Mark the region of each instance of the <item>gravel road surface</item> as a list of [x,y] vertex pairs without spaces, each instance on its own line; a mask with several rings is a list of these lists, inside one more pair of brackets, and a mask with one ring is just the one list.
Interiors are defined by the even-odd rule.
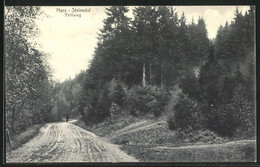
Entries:
[[119,149],[117,145],[112,144],[99,137],[94,134],[71,123],[60,122],[58,123],[51,123],[46,125],[40,129],[40,133],[35,137],[31,140],[19,148],[10,152],[6,156],[6,163],[14,163],[21,162],[25,163],[44,162],[137,162],[137,160]]

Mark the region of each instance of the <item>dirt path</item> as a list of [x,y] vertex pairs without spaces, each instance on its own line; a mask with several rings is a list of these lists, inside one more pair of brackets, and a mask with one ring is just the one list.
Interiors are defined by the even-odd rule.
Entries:
[[197,149],[201,148],[210,149],[218,147],[218,148],[223,147],[233,146],[235,147],[239,145],[245,145],[249,144],[256,145],[256,141],[254,140],[242,140],[238,141],[234,141],[221,144],[211,144],[195,145],[186,146],[174,147],[169,147],[161,146],[155,147],[152,149],[157,150],[163,150],[167,149],[172,150],[189,149]]
[[109,143],[98,137],[94,134],[73,124],[67,123],[55,123],[47,124],[42,128],[40,130],[40,134],[19,148],[10,152],[6,155],[6,159],[7,163],[16,162],[136,162],[137,160],[119,149],[117,145]]
[[110,139],[116,138],[123,135],[136,132],[139,131],[152,129],[153,128],[162,126],[164,124],[168,124],[164,121],[152,122],[147,121],[144,121],[140,122],[134,123],[113,133],[107,136]]

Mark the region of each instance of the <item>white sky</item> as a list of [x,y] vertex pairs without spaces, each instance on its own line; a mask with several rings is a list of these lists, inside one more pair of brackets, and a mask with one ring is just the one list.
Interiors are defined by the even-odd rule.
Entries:
[[[43,18],[37,21],[38,26],[41,32],[39,36],[36,40],[39,45],[39,49],[49,54],[48,61],[50,64],[53,71],[53,76],[55,81],[61,82],[68,78],[72,78],[83,69],[87,69],[89,62],[92,58],[97,42],[97,34],[103,26],[103,20],[107,17],[104,11],[106,7],[98,6],[100,7],[52,7],[46,7],[46,6],[41,9],[51,17],[47,18]],[[190,22],[193,16],[195,23],[199,16],[203,17],[205,20],[208,32],[208,37],[212,39],[215,37],[219,26],[224,25],[226,21],[230,22],[234,17],[234,12],[237,6],[176,6],[175,9],[181,15],[182,11],[184,12],[188,22]],[[87,9],[91,8],[91,12],[81,12],[81,17],[66,17],[64,13],[56,12],[57,8],[72,10],[72,8],[77,8]],[[239,8],[243,13],[250,8],[246,6],[239,6]],[[132,17],[131,12],[127,16]],[[131,9],[135,7],[130,7]]]

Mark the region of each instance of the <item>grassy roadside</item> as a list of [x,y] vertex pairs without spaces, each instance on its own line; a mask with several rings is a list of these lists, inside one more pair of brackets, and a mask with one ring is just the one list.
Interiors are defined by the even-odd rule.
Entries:
[[183,136],[174,131],[169,130],[166,122],[161,120],[141,120],[125,118],[126,119],[121,119],[111,124],[110,122],[104,122],[88,128],[81,119],[75,124],[96,134],[107,139],[112,143],[120,145],[120,148],[127,153],[142,162],[254,162],[256,157],[255,150],[256,147],[255,140],[248,140],[234,141],[222,138],[209,131],[201,131]]
[[118,121],[114,123],[108,122],[110,121],[105,121],[96,125],[89,126],[85,125],[85,124],[82,117],[78,119],[78,121],[72,123],[82,128],[92,132],[101,137],[105,137],[112,133],[113,132],[115,132],[123,128],[132,123],[138,121],[136,120],[135,120],[131,117],[127,119],[121,118],[123,119],[116,120]]
[[144,162],[254,162],[256,158],[255,149],[255,141],[248,141],[243,143],[239,143],[239,142],[231,144],[230,143],[211,145],[195,145],[192,147],[186,146],[188,147],[163,147],[152,145],[121,145],[121,149],[128,153],[130,155],[136,157],[139,161]]
[[12,144],[11,148],[8,142],[7,137],[6,138],[6,151],[9,152],[19,147],[27,142],[34,137],[38,135],[39,131],[39,129],[45,125],[46,124],[38,124],[27,128],[25,131],[17,135],[14,135],[10,136],[11,142],[11,146]]

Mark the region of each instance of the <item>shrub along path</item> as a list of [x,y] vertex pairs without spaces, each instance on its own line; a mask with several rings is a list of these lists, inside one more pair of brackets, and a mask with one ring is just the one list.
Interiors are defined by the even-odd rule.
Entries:
[[[256,144],[255,140],[247,140],[231,141],[220,137],[210,131],[198,131],[191,134],[193,135],[186,135],[181,138],[177,131],[173,131],[169,130],[166,121],[158,120],[139,120],[117,129],[113,128],[117,123],[105,126],[101,124],[92,129],[94,133],[98,129],[103,129],[106,135],[101,134],[99,130],[100,135],[108,139],[113,143],[121,145],[122,150],[135,157],[142,162],[158,162],[156,161],[165,162],[254,162],[256,158],[255,149],[256,151]],[[188,138],[190,142],[185,142]],[[123,122],[117,122],[121,124]]]

